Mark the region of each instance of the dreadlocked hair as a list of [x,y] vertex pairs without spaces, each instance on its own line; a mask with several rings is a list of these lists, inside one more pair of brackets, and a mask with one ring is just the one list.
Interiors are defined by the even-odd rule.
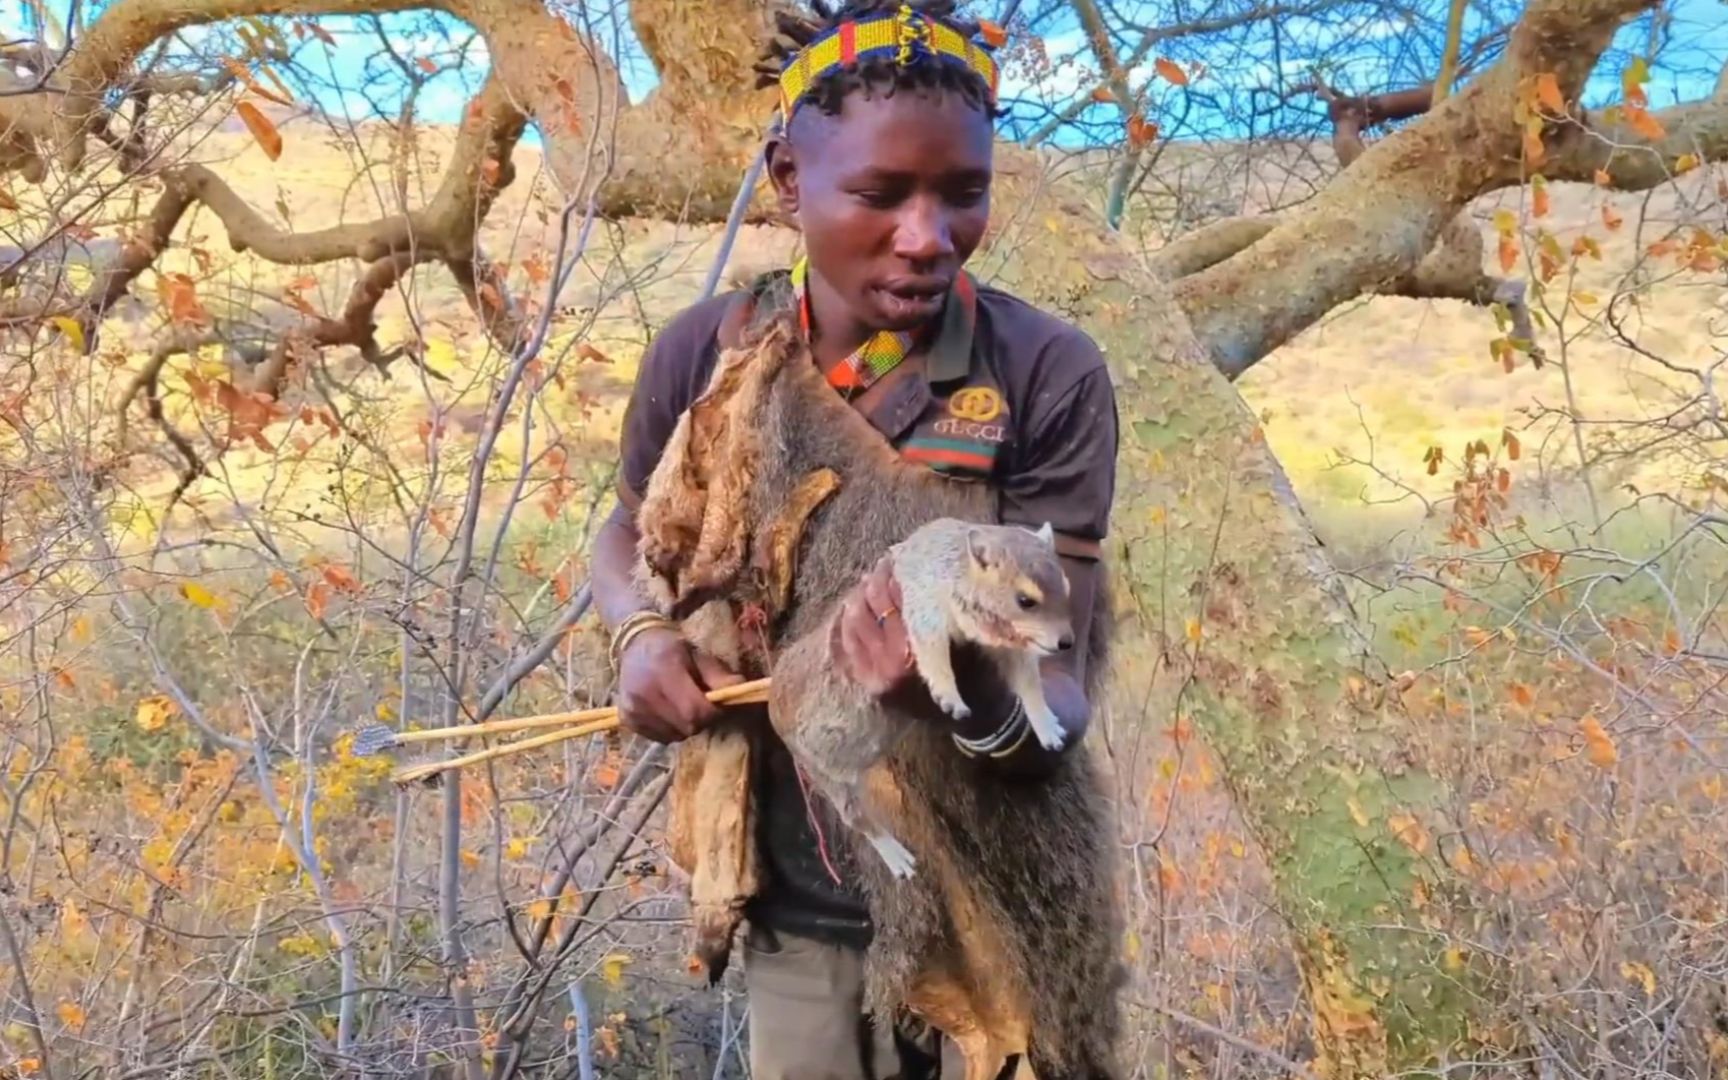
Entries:
[[[840,113],[845,98],[855,92],[863,92],[931,89],[958,93],[972,106],[994,119],[1001,114],[991,101],[988,85],[977,73],[941,63],[920,63],[902,67],[888,58],[872,58],[848,68],[834,70],[817,79],[801,100],[830,116]],[[811,12],[781,8],[775,12],[776,33],[765,46],[754,66],[757,88],[776,86],[786,64],[819,35],[844,21],[894,14],[906,0],[848,0],[840,5],[824,0],[810,0]],[[969,39],[979,33],[980,24],[959,15],[957,0],[910,0],[909,6],[928,19],[942,23]]]

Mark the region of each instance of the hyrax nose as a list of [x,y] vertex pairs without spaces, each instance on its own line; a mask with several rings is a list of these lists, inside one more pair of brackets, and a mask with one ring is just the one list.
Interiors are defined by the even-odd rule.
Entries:
[[1071,632],[1063,632],[1059,638],[1057,644],[1059,651],[1065,651],[1071,648],[1074,643],[1074,638]]

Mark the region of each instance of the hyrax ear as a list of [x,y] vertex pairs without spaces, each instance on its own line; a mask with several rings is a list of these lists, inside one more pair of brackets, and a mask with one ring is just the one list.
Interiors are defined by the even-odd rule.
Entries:
[[1054,538],[1053,529],[1051,523],[1046,520],[1036,532],[1036,537],[1049,547],[1054,548]]
[[990,568],[994,561],[994,555],[989,541],[980,529],[973,528],[967,530],[966,535],[968,553],[975,566],[981,570]]

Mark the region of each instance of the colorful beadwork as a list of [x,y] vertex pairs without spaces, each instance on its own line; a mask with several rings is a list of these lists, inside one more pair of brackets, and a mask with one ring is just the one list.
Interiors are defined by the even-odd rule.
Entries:
[[[851,354],[835,364],[826,373],[827,381],[837,389],[851,393],[861,392],[897,366],[910,352],[917,339],[915,332],[898,332],[883,330],[876,333]],[[807,258],[799,258],[791,269],[791,281],[799,315],[800,326],[806,338],[810,337],[812,325],[806,288]]]
[[789,62],[780,76],[781,114],[788,121],[805,93],[824,75],[876,57],[891,56],[902,67],[927,57],[941,63],[957,64],[979,75],[987,84],[992,105],[997,95],[999,72],[988,45],[965,37],[954,29],[903,4],[895,14],[844,21],[818,35]]

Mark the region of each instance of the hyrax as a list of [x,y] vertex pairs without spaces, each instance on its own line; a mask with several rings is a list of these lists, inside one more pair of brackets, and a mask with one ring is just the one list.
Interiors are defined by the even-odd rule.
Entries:
[[[902,613],[915,666],[936,704],[957,720],[971,715],[956,682],[951,649],[956,644],[979,644],[1020,702],[1033,733],[1046,748],[1059,750],[1065,738],[1060,723],[1045,701],[1038,660],[1073,645],[1068,583],[1055,550],[1053,533],[1047,523],[1040,531],[940,517],[889,547],[890,563],[902,594]],[[871,803],[865,785],[867,774],[892,751],[911,720],[883,704],[841,673],[832,655],[823,655],[817,666],[796,673],[782,668],[776,679],[782,700],[821,701],[820,710],[769,709],[779,732],[844,825],[863,834],[895,877],[906,878],[915,871],[916,857],[891,833],[882,810]],[[839,610],[836,606],[814,640],[826,643]]]

